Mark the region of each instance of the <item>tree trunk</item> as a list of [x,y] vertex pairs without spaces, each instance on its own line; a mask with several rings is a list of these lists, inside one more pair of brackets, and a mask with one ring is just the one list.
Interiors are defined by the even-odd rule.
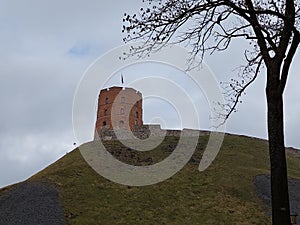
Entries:
[[283,105],[283,99],[282,95],[283,93],[279,90],[278,85],[279,81],[272,81],[268,80],[266,92],[268,105],[268,128],[269,150],[271,169],[271,185],[272,207],[272,217],[273,225],[291,225],[290,218],[290,210],[289,199],[288,184],[287,171],[285,150],[284,137],[284,128]]

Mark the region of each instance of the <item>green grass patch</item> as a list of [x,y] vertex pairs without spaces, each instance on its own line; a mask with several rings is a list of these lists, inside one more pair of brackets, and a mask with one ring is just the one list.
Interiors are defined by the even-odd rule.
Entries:
[[[207,135],[200,138],[196,151],[189,163],[180,171],[168,180],[154,185],[139,187],[132,187],[116,184],[102,177],[89,167],[82,157],[77,148],[31,178],[31,180],[47,179],[56,185],[59,191],[68,224],[97,225],[133,225],[137,224],[150,225],[155,224],[185,225],[234,224],[249,225],[258,224],[256,225],[270,224],[270,218],[266,217],[263,211],[263,205],[256,195],[252,181],[255,175],[269,172],[268,146],[266,141],[253,138],[230,135],[226,135],[221,149],[216,159],[208,169],[203,172],[198,172],[198,164],[208,139]],[[162,144],[152,151],[145,153],[132,152],[117,141],[106,141],[105,145],[112,152],[117,149],[121,149],[124,154],[117,154],[120,160],[126,159],[126,154],[134,154],[130,162],[139,164],[135,157],[147,159],[151,156],[154,162],[161,160],[170,154],[178,139],[171,137],[167,137]],[[288,157],[289,176],[300,178],[300,166],[299,159]]]

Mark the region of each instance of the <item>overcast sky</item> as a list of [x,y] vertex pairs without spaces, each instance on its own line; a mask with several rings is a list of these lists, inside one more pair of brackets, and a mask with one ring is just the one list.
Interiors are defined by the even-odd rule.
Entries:
[[[76,139],[73,133],[72,118],[72,105],[75,92],[79,82],[85,71],[97,58],[113,48],[122,44],[122,17],[124,12],[131,13],[138,11],[142,4],[140,0],[119,1],[97,0],[82,1],[76,0],[29,0],[25,1],[5,0],[0,0],[0,98],[1,106],[0,129],[0,187],[26,179],[64,155],[71,150]],[[266,138],[266,104],[264,92],[265,77],[263,72],[254,85],[249,88],[237,112],[229,120],[227,126],[228,132]],[[285,94],[285,117],[286,145],[300,148],[300,142],[298,130],[300,124],[299,83],[300,60],[299,53],[294,61]],[[233,73],[232,69],[238,66],[241,61],[241,50],[246,44],[238,40],[226,53],[219,53],[206,57],[205,61],[215,75],[220,81],[224,81]],[[154,106],[158,108],[162,117],[166,111],[159,100],[145,101],[144,113],[144,121],[149,123],[154,115],[152,110]],[[123,71],[127,83],[137,78],[129,74],[141,70],[128,68]],[[167,127],[176,127],[174,119],[176,115],[165,113],[174,120],[167,122]],[[158,68],[152,73],[143,73],[142,76],[158,75],[162,72]],[[208,127],[206,120],[208,117],[203,116],[203,129]],[[118,85],[119,80],[111,80],[112,85]],[[170,70],[168,76],[175,72]]]

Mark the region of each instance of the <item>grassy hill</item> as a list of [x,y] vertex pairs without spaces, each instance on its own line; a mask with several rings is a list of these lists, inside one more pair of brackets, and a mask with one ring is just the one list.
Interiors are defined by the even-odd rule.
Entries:
[[[189,163],[180,171],[171,178],[163,182],[154,185],[141,187],[132,187],[121,185],[111,182],[97,174],[94,170],[90,168],[81,156],[79,149],[75,149],[45,169],[29,179],[29,181],[47,180],[57,187],[65,213],[66,220],[68,224],[94,225],[98,224],[109,225],[126,224],[130,225],[139,224],[164,224],[181,225],[186,224],[190,225],[226,224],[231,225],[235,224],[252,225],[270,224],[270,219],[264,213],[265,207],[257,196],[252,182],[255,175],[269,173],[268,145],[266,141],[242,136],[226,135],[221,150],[212,165],[202,173],[198,172],[198,165],[209,136],[200,137],[196,151]],[[106,147],[121,160],[136,164],[147,164],[149,157],[155,162],[160,160],[169,155],[176,145],[178,139],[174,137],[167,137],[161,145],[151,152],[141,153],[129,150],[117,141],[105,141]],[[289,155],[288,160],[289,176],[300,179],[300,159]],[[146,160],[136,160],[137,158]]]

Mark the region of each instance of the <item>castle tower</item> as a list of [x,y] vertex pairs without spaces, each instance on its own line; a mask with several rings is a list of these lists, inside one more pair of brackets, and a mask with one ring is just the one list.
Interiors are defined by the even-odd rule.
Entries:
[[102,89],[100,92],[98,100],[98,109],[97,114],[96,127],[95,127],[98,132],[104,129],[116,129],[133,130],[135,126],[143,126],[142,115],[142,94],[136,90],[132,88],[114,87],[110,87],[112,88]]

